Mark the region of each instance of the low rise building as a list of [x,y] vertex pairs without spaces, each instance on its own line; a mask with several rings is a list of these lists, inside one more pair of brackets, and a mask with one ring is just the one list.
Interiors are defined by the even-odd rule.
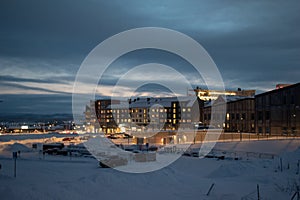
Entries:
[[[240,132],[255,133],[255,102],[254,97],[232,96],[219,96],[215,101],[211,101],[207,103],[204,107],[203,112],[204,126],[212,126],[218,128],[223,128],[225,132]],[[220,112],[224,107],[226,103],[226,110],[225,117],[221,115],[225,112]],[[212,114],[212,104],[216,108]],[[217,123],[212,122],[211,119],[213,116]]]
[[275,135],[300,135],[300,83],[291,85],[277,86],[277,89],[257,95],[255,96],[256,116],[256,132],[260,134]]

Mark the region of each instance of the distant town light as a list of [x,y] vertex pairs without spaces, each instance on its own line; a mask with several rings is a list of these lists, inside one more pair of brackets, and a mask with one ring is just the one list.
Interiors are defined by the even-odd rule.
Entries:
[[21,129],[28,129],[28,126],[27,125],[23,125],[22,127],[21,125]]

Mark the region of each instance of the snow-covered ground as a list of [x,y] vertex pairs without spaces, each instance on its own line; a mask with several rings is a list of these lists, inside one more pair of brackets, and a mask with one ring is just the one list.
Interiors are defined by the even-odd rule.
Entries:
[[[158,171],[138,174],[126,173],[108,168],[100,168],[97,161],[93,158],[58,156],[43,155],[22,144],[0,144],[0,163],[2,167],[0,171],[0,200],[13,199],[112,199],[142,199],[146,200],[161,199],[226,199],[230,200],[239,199],[257,199],[257,184],[259,187],[260,199],[280,200],[285,199],[291,199],[300,183],[300,179],[297,164],[300,159],[300,140],[293,140],[233,142],[218,143],[215,147],[216,152],[221,152],[225,155],[225,160],[219,160],[215,158],[207,158],[201,159],[194,157],[182,157],[170,165]],[[13,178],[13,161],[11,157],[11,152],[21,150],[21,156],[17,161],[17,177]],[[274,159],[265,159],[258,156],[247,156],[246,152],[255,155],[263,153],[274,155]],[[238,160],[226,159],[226,155],[230,153],[239,151]],[[209,195],[207,194],[212,184],[214,185]],[[280,161],[282,161],[282,172]]]

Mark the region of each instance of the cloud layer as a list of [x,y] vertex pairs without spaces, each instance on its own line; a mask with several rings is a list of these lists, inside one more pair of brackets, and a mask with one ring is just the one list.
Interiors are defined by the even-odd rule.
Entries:
[[[122,0],[108,1],[100,1],[88,0],[84,2],[78,0],[44,1],[33,0],[21,1],[3,0],[0,4],[0,94],[4,99],[4,94],[28,94],[67,95],[71,94],[76,73],[84,59],[93,48],[107,38],[122,31],[133,28],[150,26],[170,28],[186,34],[202,44],[216,63],[223,77],[227,88],[233,88],[256,89],[261,92],[274,88],[276,83],[294,83],[299,82],[300,72],[299,68],[300,60],[300,2],[296,0],[286,1],[251,1],[247,2],[214,0],[210,1],[193,0],[189,1],[172,0],[158,1],[146,1],[132,0],[126,1],[126,6]],[[166,52],[150,50],[128,53],[113,63],[102,79],[99,95],[109,96],[113,86],[122,75],[137,65],[153,62],[165,64],[171,66],[190,80],[193,85],[204,85],[202,78],[196,75],[192,67],[184,60],[175,55]],[[156,79],[167,79],[172,84],[172,77],[168,77],[157,72],[146,77]],[[129,82],[142,78],[140,74],[133,74]],[[84,83],[86,87],[96,87],[89,83],[89,76]],[[142,88],[145,94],[151,95],[146,88]],[[128,91],[124,88],[123,96]],[[4,103],[0,103],[1,110]]]

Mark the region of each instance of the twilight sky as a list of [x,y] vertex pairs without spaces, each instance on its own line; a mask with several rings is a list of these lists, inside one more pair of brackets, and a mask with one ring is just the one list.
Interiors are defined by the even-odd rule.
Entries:
[[[205,48],[217,65],[223,78],[226,88],[235,89],[239,87],[245,89],[256,89],[258,93],[273,89],[277,83],[294,83],[299,82],[300,72],[300,0],[280,1],[275,0],[263,1],[258,0],[248,1],[207,1],[195,0],[185,1],[171,0],[149,1],[133,0],[129,1],[119,0],[55,0],[51,1],[29,0],[24,1],[8,0],[1,0],[0,5],[0,107],[1,115],[23,113],[71,113],[71,97],[74,79],[77,71],[84,59],[95,46],[109,37],[126,30],[141,27],[163,27],[179,31],[191,37],[197,41]],[[194,76],[194,72],[191,66],[184,60],[173,54],[156,50],[142,50],[126,54],[115,61],[102,79],[102,89],[98,95],[109,96],[111,87],[115,84],[119,77],[134,66],[151,62],[161,63],[173,67],[189,79],[194,86],[204,84],[200,77]],[[151,86],[139,89],[142,91],[150,91],[149,95],[157,94],[159,87]],[[168,78],[160,76],[160,72],[153,72],[153,78]],[[140,74],[133,74],[131,82],[140,76]],[[86,87],[95,87],[86,82]]]

